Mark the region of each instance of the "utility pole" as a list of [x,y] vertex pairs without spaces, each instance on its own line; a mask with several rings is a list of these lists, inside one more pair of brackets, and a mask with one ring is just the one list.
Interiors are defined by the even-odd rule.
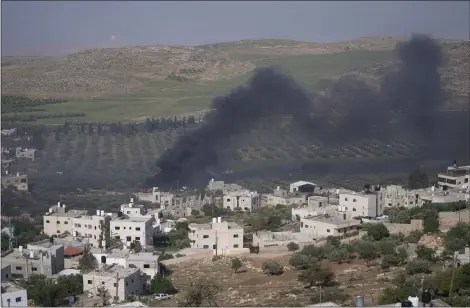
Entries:
[[116,273],[116,282],[115,295],[114,302],[118,302],[118,295],[119,279],[119,273]]
[[320,299],[320,304],[322,304],[322,287],[320,284],[320,291],[319,289],[320,293],[320,296],[319,301]]
[[452,296],[453,286],[455,276],[456,260],[456,256],[454,251],[453,262],[452,274],[451,281],[449,291],[449,298],[453,297]]
[[13,249],[12,248],[13,234],[13,233],[11,221],[11,220],[10,216],[8,219],[9,225],[8,230],[9,228],[9,250]]

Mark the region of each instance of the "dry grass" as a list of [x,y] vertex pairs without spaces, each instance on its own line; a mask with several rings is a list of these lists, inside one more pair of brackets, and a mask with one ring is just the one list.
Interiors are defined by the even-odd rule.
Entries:
[[[298,306],[304,306],[310,303],[310,298],[320,291],[317,287],[307,288],[297,280],[299,272],[289,265],[290,254],[280,256],[259,254],[255,256],[251,255],[243,258],[243,266],[239,273],[234,274],[230,267],[231,262],[230,258],[214,261],[207,259],[184,263],[177,266],[171,266],[173,273],[171,278],[176,287],[181,291],[172,300],[159,303],[158,306],[173,306],[184,298],[184,291],[190,282],[204,275],[222,288],[217,300],[218,306]],[[372,305],[372,299],[376,302],[382,290],[389,285],[389,280],[398,269],[392,270],[385,274],[377,267],[367,268],[362,260],[355,260],[350,264],[329,264],[336,274],[340,289],[342,289],[353,298],[361,293],[364,281],[364,292],[366,296],[366,303]],[[285,272],[279,276],[267,276],[260,270],[262,263],[267,259],[273,259],[285,266]]]

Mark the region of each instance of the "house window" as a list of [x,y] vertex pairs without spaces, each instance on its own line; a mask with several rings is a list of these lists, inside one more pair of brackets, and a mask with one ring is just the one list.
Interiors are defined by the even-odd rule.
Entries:
[[356,202],[356,199],[353,199],[353,202]]
[[113,283],[113,286],[116,287],[117,287],[117,283]]
[[135,227],[136,231],[140,231],[140,227],[136,227],[136,229]]
[[129,230],[132,230],[132,227],[129,227]]
[[327,229],[327,232],[330,233],[330,229]]
[[127,281],[125,285],[128,286],[128,282]]
[[120,236],[115,236],[115,240],[116,239],[120,240]]
[[18,270],[22,270],[22,267],[20,266],[16,266],[16,268],[14,269]]
[[37,268],[36,267],[32,267],[32,271],[37,271]]
[[87,282],[88,284],[92,284],[92,280],[88,280]]
[[203,245],[204,250],[205,249],[208,249],[209,247],[209,245]]
[[68,221],[64,221],[64,224],[68,224]]
[[127,241],[131,241],[131,236],[127,236],[126,239]]
[[60,221],[56,221],[56,224],[60,224]]
[[46,220],[46,223],[50,223],[50,221],[48,220]]
[[353,211],[356,211],[356,208],[353,208]]
[[132,212],[128,211],[127,210],[127,214],[130,214]]
[[209,238],[209,235],[203,235],[203,238]]
[[106,283],[103,281],[100,283],[103,285]]
[[233,246],[234,248],[238,248],[240,246],[238,244],[234,244]]
[[137,241],[140,241],[140,237],[135,237],[136,242]]
[[234,238],[238,238],[240,236],[238,234],[234,234],[233,237]]
[[345,198],[345,201],[348,201],[348,198]]
[[20,297],[16,297],[15,301],[18,303],[19,302],[21,302],[22,298]]
[[301,222],[301,227],[303,227],[303,222]]
[[144,264],[144,266],[142,267],[146,268],[150,268],[150,265],[148,264]]
[[60,234],[61,233],[60,230],[57,230],[57,234]]
[[115,229],[116,230],[120,230],[120,227],[116,226]]
[[231,202],[229,201],[232,199],[228,198],[226,200],[227,202]]

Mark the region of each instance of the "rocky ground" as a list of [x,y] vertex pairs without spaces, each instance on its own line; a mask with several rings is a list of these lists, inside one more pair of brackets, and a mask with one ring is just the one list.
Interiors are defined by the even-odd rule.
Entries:
[[[181,292],[170,300],[154,303],[159,306],[174,306],[184,298],[184,289],[193,281],[199,277],[204,276],[223,288],[217,299],[218,306],[298,306],[304,306],[310,303],[310,298],[320,291],[317,287],[310,288],[297,281],[299,271],[289,265],[290,253],[273,253],[271,254],[249,255],[241,258],[244,265],[236,275],[231,269],[231,258],[226,258],[214,262],[209,258],[171,266],[173,273],[171,277],[174,284]],[[362,260],[355,260],[350,264],[330,264],[335,273],[340,288],[350,295],[351,299],[364,292],[367,304],[371,305],[376,302],[382,290],[387,286],[395,273],[401,269],[397,268],[384,272],[377,266],[367,267]],[[266,276],[261,269],[262,263],[268,259],[274,259],[284,266],[284,273],[279,276]]]

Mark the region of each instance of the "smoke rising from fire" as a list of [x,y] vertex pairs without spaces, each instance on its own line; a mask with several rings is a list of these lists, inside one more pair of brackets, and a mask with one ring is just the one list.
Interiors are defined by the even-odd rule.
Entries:
[[442,104],[444,100],[438,69],[443,63],[443,54],[438,43],[426,36],[415,35],[407,42],[397,44],[396,51],[400,61],[398,70],[391,72],[384,77],[378,90],[351,76],[345,76],[336,81],[321,95],[308,93],[292,78],[272,68],[257,69],[247,84],[236,88],[226,95],[213,100],[211,112],[207,114],[203,124],[188,135],[182,136],[173,147],[164,152],[156,163],[160,172],[147,179],[147,185],[164,186],[174,185],[177,181],[182,185],[187,185],[199,179],[207,179],[206,168],[217,165],[219,149],[227,147],[232,137],[251,131],[256,122],[263,118],[292,115],[294,124],[308,135],[324,143],[342,143],[361,138],[377,137],[386,138],[390,135],[390,121],[394,110],[410,124],[415,131],[429,136],[432,132],[433,121],[437,110]]

